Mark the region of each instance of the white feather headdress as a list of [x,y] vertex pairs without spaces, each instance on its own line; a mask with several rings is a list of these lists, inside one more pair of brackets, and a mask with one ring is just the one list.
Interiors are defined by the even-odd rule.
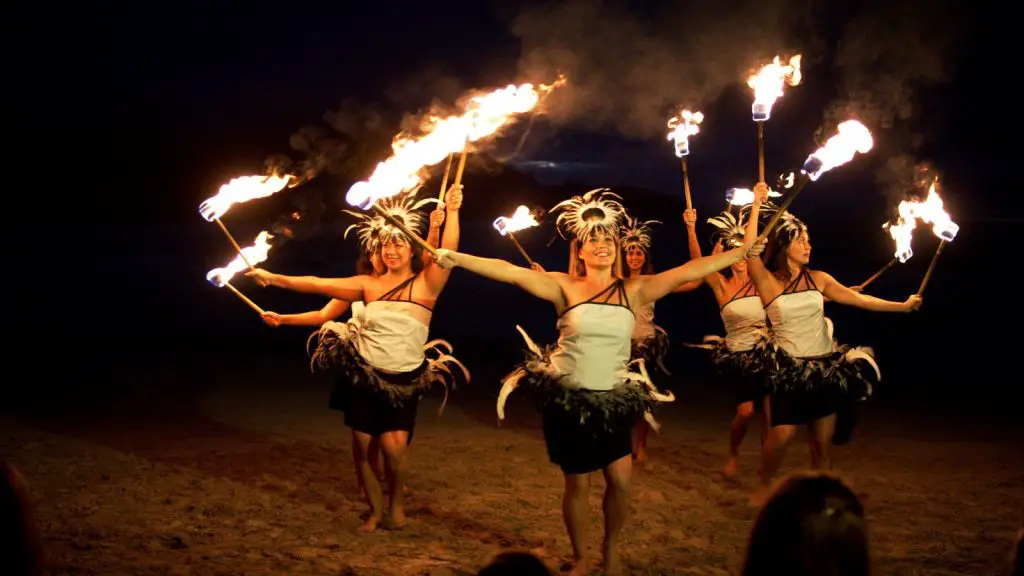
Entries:
[[[411,239],[399,229],[391,224],[381,215],[374,213],[367,213],[344,210],[342,211],[357,218],[361,221],[347,227],[344,233],[345,239],[352,229],[358,229],[358,237],[362,245],[363,250],[368,254],[373,253],[381,243],[391,241],[411,243]],[[427,198],[417,201],[415,197],[418,189],[395,197],[379,200],[378,204],[384,211],[404,224],[414,233],[418,233],[423,221],[423,214],[418,210],[431,203],[438,203],[438,198]]]
[[556,228],[564,239],[571,237],[582,240],[589,238],[598,231],[618,238],[620,221],[625,214],[625,210],[621,203],[611,198],[622,198],[607,188],[599,188],[561,202],[552,208],[551,211],[561,211],[556,220]]
[[620,233],[621,243],[624,250],[634,247],[639,249],[646,253],[650,251],[651,245],[651,231],[649,225],[654,224],[663,224],[660,221],[652,220],[642,222],[628,215],[624,215],[625,222],[620,229]]
[[[728,211],[723,212],[716,216],[710,218],[706,221],[716,228],[711,237],[713,243],[722,243],[728,248],[736,248],[742,246],[745,234],[745,228],[751,209],[751,205],[745,205],[739,211],[739,217]],[[777,206],[767,201],[762,203],[759,212],[759,229],[768,223],[766,221],[777,211]],[[779,227],[789,219],[795,218],[787,211],[780,218]]]

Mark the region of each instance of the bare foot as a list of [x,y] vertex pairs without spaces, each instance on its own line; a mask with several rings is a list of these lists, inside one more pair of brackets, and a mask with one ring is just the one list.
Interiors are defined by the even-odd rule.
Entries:
[[633,454],[633,460],[635,464],[640,465],[644,465],[648,459],[646,451],[642,449]]
[[578,558],[563,566],[561,571],[566,572],[571,576],[584,576],[589,573],[591,564],[588,558],[584,557],[585,558]]
[[752,494],[749,501],[750,505],[755,508],[761,508],[767,500],[769,493],[769,486],[761,484],[760,483]]
[[738,456],[730,456],[723,470],[723,474],[727,477],[732,477],[737,473],[738,469]]
[[358,532],[370,533],[375,532],[380,522],[380,517],[371,514],[367,519],[365,523],[358,528]]
[[606,576],[617,576],[623,573],[622,572],[621,558],[617,549],[613,549],[604,551],[604,565],[603,574]]
[[385,529],[398,531],[405,528],[407,524],[407,520],[404,511],[396,513],[392,512],[387,521]]

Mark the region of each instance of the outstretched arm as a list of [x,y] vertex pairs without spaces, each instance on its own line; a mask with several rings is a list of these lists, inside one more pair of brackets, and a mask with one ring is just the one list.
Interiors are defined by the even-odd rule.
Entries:
[[717,254],[690,261],[683,265],[658,274],[638,277],[635,281],[639,283],[637,294],[638,304],[642,305],[657,301],[682,283],[701,279],[710,274],[727,267],[745,258],[757,256],[763,248],[763,244],[755,246],[746,244],[741,247]]
[[567,278],[566,274],[546,272],[540,272],[530,268],[517,266],[502,260],[478,257],[453,251],[442,249],[438,264],[447,268],[458,266],[478,275],[501,282],[514,285],[536,297],[553,303],[559,309],[565,308],[565,301],[560,282],[560,278]]
[[[766,267],[760,257],[747,260],[747,272],[764,305],[768,304],[780,294],[783,289],[775,277]],[[758,234],[758,218],[760,205],[767,196],[767,186],[762,183],[757,183],[754,188],[755,198],[745,230],[745,238],[756,238]]]
[[[459,211],[463,200],[462,185],[452,188],[447,194],[447,201],[445,205],[444,230],[441,236],[441,248],[452,250],[457,250],[460,238],[460,232]],[[440,294],[449,278],[450,272],[437,264],[433,259],[428,259],[424,269],[424,279],[429,289],[435,294]]]
[[877,312],[909,312],[920,307],[922,303],[921,296],[911,295],[905,302],[897,302],[885,300],[872,296],[857,292],[841,284],[830,275],[820,271],[814,271],[812,276],[826,298],[837,303]]
[[318,326],[323,324],[340,316],[350,308],[352,303],[336,299],[332,299],[321,310],[295,314],[279,314],[269,311],[263,316],[264,322],[273,327],[282,325],[297,326]]
[[373,279],[369,276],[363,275],[346,278],[322,278],[311,276],[303,276],[299,277],[274,274],[260,268],[256,269],[246,273],[246,276],[252,279],[260,286],[274,286],[296,292],[318,294],[349,302],[365,300],[364,293],[365,288]]

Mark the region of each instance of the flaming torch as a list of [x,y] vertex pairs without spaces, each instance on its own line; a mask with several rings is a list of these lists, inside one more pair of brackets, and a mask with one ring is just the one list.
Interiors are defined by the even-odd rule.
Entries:
[[222,222],[221,217],[229,210],[232,205],[270,196],[285,188],[295,177],[290,175],[280,176],[275,174],[268,176],[244,176],[235,178],[226,184],[222,185],[217,194],[200,204],[199,210],[202,217],[208,221],[216,223],[239,254],[247,267],[253,269],[252,263],[247,260],[242,249]]
[[[471,99],[465,112],[461,116],[429,117],[424,128],[425,135],[417,139],[402,135],[397,136],[392,145],[394,153],[390,158],[378,164],[368,180],[355,183],[346,194],[348,204],[364,209],[373,208],[390,223],[411,238],[422,248],[436,255],[436,249],[410,230],[402,223],[379,207],[377,201],[415,188],[422,180],[423,168],[440,162],[446,155],[465,150],[467,144],[492,135],[518,115],[534,110],[541,97],[565,81],[561,78],[555,84],[535,86],[531,84],[511,85]],[[455,177],[455,185],[460,182],[464,159],[463,155]]]
[[933,233],[940,238],[940,242],[918,290],[917,295],[921,296],[932,275],[940,255],[945,245],[953,241],[958,233],[959,227],[944,210],[942,201],[936,190],[937,178],[930,186],[928,195],[924,202],[915,203],[913,206],[916,217],[920,220],[931,225]]
[[752,107],[752,116],[757,126],[758,144],[758,166],[760,183],[765,183],[764,153],[763,138],[763,125],[770,117],[772,107],[777,99],[783,95],[783,85],[797,86],[801,80],[800,61],[802,56],[798,54],[791,57],[788,65],[781,64],[779,56],[775,56],[774,60],[762,68],[748,79],[747,85],[754,90],[754,101]]
[[266,312],[229,283],[233,276],[247,267],[251,269],[253,264],[257,264],[267,259],[271,245],[269,241],[274,237],[264,230],[257,237],[254,245],[243,249],[239,249],[239,255],[223,268],[216,268],[209,271],[206,277],[207,281],[218,287],[227,287],[261,316]]
[[824,173],[836,167],[847,163],[853,159],[856,153],[867,153],[873,146],[873,137],[865,126],[856,120],[848,120],[838,125],[836,134],[829,138],[823,146],[819,148],[807,158],[801,169],[801,173],[791,190],[757,239],[758,242],[764,241],[783,214],[809,181],[815,181]]
[[705,116],[700,112],[692,112],[684,109],[679,115],[672,118],[668,121],[668,127],[670,131],[667,139],[674,142],[676,155],[681,159],[681,166],[683,175],[684,189],[687,210],[692,209],[692,205],[688,177],[687,157],[689,153],[689,137],[699,133],[699,126]]
[[[743,188],[731,188],[726,191],[725,197],[729,206],[745,206],[754,202],[754,193],[752,190]],[[770,197],[780,197],[781,193],[773,190],[769,190],[768,195]]]
[[860,285],[862,289],[879,277],[896,263],[906,263],[913,255],[911,244],[914,230],[917,224],[918,220],[914,213],[914,205],[916,201],[904,201],[900,202],[896,223],[886,222],[883,227],[893,239],[896,247],[894,257],[884,266]]
[[525,206],[519,206],[515,211],[511,218],[501,216],[494,220],[493,226],[501,235],[506,236],[511,240],[531,267],[534,263],[522,246],[515,237],[514,233],[528,228],[539,226],[534,214]]

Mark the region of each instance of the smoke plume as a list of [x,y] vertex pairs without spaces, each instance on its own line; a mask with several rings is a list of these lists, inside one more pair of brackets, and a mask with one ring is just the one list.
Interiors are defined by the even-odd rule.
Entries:
[[[521,40],[520,74],[531,81],[549,82],[561,71],[570,81],[552,95],[547,111],[553,122],[593,129],[614,128],[627,137],[644,138],[666,135],[666,121],[678,107],[700,107],[717,97],[726,87],[744,82],[751,71],[777,54],[784,56],[807,47],[814,39],[799,33],[812,13],[812,0],[739,0],[728,2],[703,0],[672,7],[660,13],[634,14],[627,10],[625,2],[595,2],[584,0],[572,0],[554,6],[538,5],[527,8],[514,20],[511,32]],[[794,46],[794,38],[801,37],[802,46]]]

